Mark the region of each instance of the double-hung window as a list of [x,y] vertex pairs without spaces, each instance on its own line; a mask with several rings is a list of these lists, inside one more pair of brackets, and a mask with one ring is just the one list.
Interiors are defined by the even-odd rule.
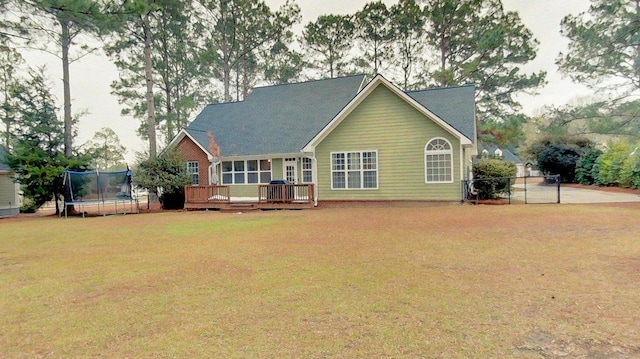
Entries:
[[268,184],[271,180],[271,161],[264,159],[262,160],[247,160],[225,161],[222,162],[222,183],[225,184],[259,184],[257,183]]
[[187,161],[186,165],[187,169],[187,173],[190,175],[191,179],[191,185],[198,185],[199,183],[199,163],[196,161]]
[[425,183],[453,183],[453,151],[450,142],[443,138],[435,138],[430,140],[425,147]]
[[305,158],[302,158],[302,183],[312,183],[313,181],[313,168],[312,159],[307,157],[303,157]]
[[335,152],[331,154],[332,189],[378,189],[378,172],[377,151],[352,151],[350,152]]

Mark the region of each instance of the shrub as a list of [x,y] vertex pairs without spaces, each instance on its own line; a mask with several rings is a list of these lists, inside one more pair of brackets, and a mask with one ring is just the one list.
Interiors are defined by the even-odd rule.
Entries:
[[598,184],[609,186],[616,186],[620,185],[623,166],[623,164],[628,157],[632,150],[629,144],[624,141],[619,141],[612,144],[609,149],[602,154],[598,159],[597,163],[599,168],[598,180]]
[[535,158],[540,169],[546,174],[556,174],[561,176],[563,182],[576,182],[576,165],[578,161],[585,152],[593,147],[593,143],[583,138],[564,136],[563,137],[545,138],[533,144],[527,149],[527,153]]
[[514,182],[514,178],[517,172],[517,169],[515,164],[499,159],[494,159],[489,158],[482,159],[473,165],[474,186],[478,193],[478,199],[490,199],[498,197],[501,193],[507,193],[511,190],[510,185]]
[[633,152],[624,160],[622,169],[621,174],[621,185],[632,188],[636,189],[640,189],[640,150],[636,147]]
[[133,180],[136,185],[140,187],[146,188],[150,191],[160,195],[159,197],[163,208],[168,209],[178,209],[183,207],[184,203],[184,187],[191,183],[191,178],[187,172],[185,163],[180,154],[173,150],[167,150],[160,157],[145,160],[140,163],[134,173]]
[[597,163],[598,158],[602,155],[602,151],[595,148],[590,148],[581,156],[576,164],[575,177],[578,183],[589,185],[598,184],[598,179],[599,167]]

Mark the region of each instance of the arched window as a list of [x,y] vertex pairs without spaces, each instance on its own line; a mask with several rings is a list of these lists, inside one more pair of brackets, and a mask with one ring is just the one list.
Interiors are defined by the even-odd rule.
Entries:
[[425,183],[453,183],[453,151],[450,142],[443,138],[435,138],[430,140],[425,147]]

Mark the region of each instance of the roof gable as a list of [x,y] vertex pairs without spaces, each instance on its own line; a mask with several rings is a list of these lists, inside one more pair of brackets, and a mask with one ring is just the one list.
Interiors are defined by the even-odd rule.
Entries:
[[286,153],[299,152],[313,135],[326,126],[359,91],[364,80],[364,75],[353,76],[291,84],[279,85],[255,88],[245,101],[239,102],[208,105],[185,130],[202,148],[208,148],[207,130],[214,134],[223,156]]
[[[312,139],[308,143],[303,150],[311,152],[315,146],[319,144],[333,130],[358,106],[379,86],[384,86],[390,90],[400,98],[405,101],[431,120],[453,135],[459,138],[463,145],[472,145],[475,135],[467,136],[448,123],[424,105],[398,88],[381,75],[377,74],[365,87],[326,127]],[[467,121],[474,123],[473,111]],[[471,98],[472,107],[474,104],[473,98]],[[474,132],[472,126],[472,133],[476,133]]]

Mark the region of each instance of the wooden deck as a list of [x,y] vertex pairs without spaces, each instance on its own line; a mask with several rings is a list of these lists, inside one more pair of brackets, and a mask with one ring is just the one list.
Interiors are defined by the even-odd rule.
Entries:
[[278,184],[274,185],[259,185],[256,199],[239,199],[232,197],[230,186],[204,185],[185,187],[185,209],[211,209],[225,211],[244,211],[262,209],[305,209],[314,207],[314,191],[313,184]]

